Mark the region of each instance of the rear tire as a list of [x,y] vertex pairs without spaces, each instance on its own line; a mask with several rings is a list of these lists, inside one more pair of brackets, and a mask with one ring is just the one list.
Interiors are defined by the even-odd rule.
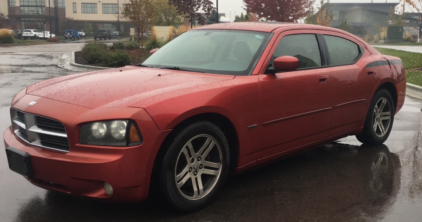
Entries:
[[394,119],[395,109],[393,99],[390,93],[385,89],[379,89],[375,94],[371,102],[367,116],[365,122],[364,128],[362,132],[355,137],[364,144],[371,145],[380,145],[386,141],[391,131],[393,125]]
[[166,198],[169,204],[175,209],[180,212],[190,212],[198,210],[208,205],[223,186],[229,171],[229,147],[225,136],[221,129],[209,122],[198,122],[190,125],[181,131],[173,141],[164,157],[160,167],[158,178],[161,192]]

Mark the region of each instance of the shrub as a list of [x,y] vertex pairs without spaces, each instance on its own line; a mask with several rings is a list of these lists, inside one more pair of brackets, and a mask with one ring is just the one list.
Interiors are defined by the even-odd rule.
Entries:
[[112,50],[121,49],[125,49],[125,45],[121,42],[117,42],[113,43],[113,44],[111,48]]
[[113,52],[106,54],[106,56],[104,58],[104,65],[108,66],[109,67],[120,67],[125,66],[131,64],[131,60],[129,56],[126,52],[122,51],[115,51],[117,52]]
[[7,29],[0,29],[0,44],[3,43],[14,43],[15,41],[13,34]]
[[129,42],[126,46],[126,49],[129,50],[140,49],[140,45],[136,42],[131,42],[130,44]]
[[379,34],[375,34],[377,35],[374,35],[374,43],[378,43],[380,41],[380,37]]
[[98,64],[103,62],[105,57],[107,53],[107,47],[105,44],[89,43],[85,45],[82,50],[82,55],[85,60],[87,60],[88,63],[93,64]]
[[56,37],[52,37],[54,38],[49,38],[48,37],[47,42],[59,42],[59,39]]
[[403,41],[404,40],[406,42],[416,42],[416,41],[412,36],[410,33],[406,32],[404,35]]
[[153,30],[151,38],[147,41],[145,45],[145,49],[150,50],[157,48],[159,48],[163,46],[163,43],[159,41],[157,37],[156,30],[154,27]]

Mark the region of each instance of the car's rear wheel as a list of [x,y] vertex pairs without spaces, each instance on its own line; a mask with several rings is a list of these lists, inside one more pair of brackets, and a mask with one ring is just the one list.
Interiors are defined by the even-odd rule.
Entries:
[[391,131],[393,125],[395,112],[394,103],[391,94],[385,89],[379,89],[375,94],[371,102],[369,110],[366,119],[363,131],[356,136],[359,141],[365,144],[372,145],[380,145],[386,141]]
[[229,147],[225,136],[221,129],[209,122],[197,122],[187,127],[178,134],[166,153],[162,162],[159,178],[161,193],[164,194],[170,205],[180,212],[191,212],[203,208],[209,203],[222,187],[229,171]]

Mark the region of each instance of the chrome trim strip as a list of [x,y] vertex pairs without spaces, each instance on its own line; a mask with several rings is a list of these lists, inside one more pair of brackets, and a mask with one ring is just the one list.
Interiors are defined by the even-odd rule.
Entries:
[[340,104],[339,104],[335,106],[336,108],[348,105],[356,103],[364,102],[367,100],[365,99],[359,99],[361,100],[357,100],[344,103]]
[[70,151],[59,149],[53,148],[44,146],[40,144],[39,140],[32,142],[30,142],[26,140],[22,137],[18,131],[19,130],[15,130],[15,135],[17,135],[20,139],[24,141],[30,145],[42,148],[56,151],[64,153],[68,153]]
[[284,121],[291,119],[300,117],[317,113],[327,111],[332,110],[332,107],[328,107],[328,108],[321,109],[313,111],[300,114],[295,115],[282,118],[269,121],[263,123],[261,124],[265,126],[279,122]]
[[13,122],[20,127],[24,129],[26,129],[26,128],[25,124],[15,119],[13,119]]
[[67,134],[63,133],[55,132],[44,130],[35,125],[31,127],[27,130],[29,131],[37,133],[49,135],[54,136],[60,137],[67,138]]

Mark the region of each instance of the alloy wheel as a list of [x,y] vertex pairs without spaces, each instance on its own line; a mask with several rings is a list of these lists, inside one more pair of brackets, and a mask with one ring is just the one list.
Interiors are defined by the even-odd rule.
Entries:
[[382,137],[388,132],[391,125],[392,115],[392,110],[387,98],[381,97],[376,103],[374,108],[373,117],[373,128],[374,132],[378,137]]
[[202,134],[194,137],[187,142],[181,150],[178,156],[175,167],[174,175],[176,186],[180,194],[185,198],[189,200],[198,200],[203,198],[209,194],[213,190],[217,183],[222,172],[223,160],[223,156],[221,147],[217,140],[210,135]]

